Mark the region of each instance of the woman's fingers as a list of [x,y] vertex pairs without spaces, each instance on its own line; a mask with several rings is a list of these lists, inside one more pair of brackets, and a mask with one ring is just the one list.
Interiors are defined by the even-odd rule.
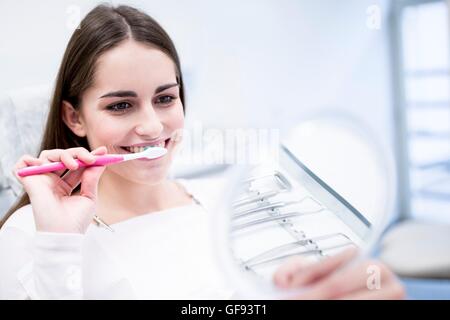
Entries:
[[299,256],[287,261],[288,262],[280,267],[274,275],[274,281],[277,286],[284,288],[297,288],[301,286],[306,286],[319,280],[330,273],[344,265],[357,255],[357,250],[353,248],[350,248],[339,254],[326,259],[317,263],[311,263]]
[[96,200],[97,196],[98,180],[99,182],[100,177],[105,169],[105,166],[94,166],[85,169],[82,174],[81,179],[81,186],[80,195],[88,198],[94,201]]
[[284,265],[278,269],[274,276],[274,283],[280,287],[287,288],[299,288],[304,287],[306,290],[300,295],[295,297],[295,299],[400,299],[404,297],[403,288],[393,273],[384,265],[376,261],[366,261],[362,263],[354,264],[349,263],[357,255],[357,250],[350,249],[320,262],[312,264],[299,257],[290,260]]
[[13,173],[17,180],[22,183],[22,178],[18,175],[17,171],[21,169],[30,166],[40,165],[44,162],[41,160],[30,155],[26,154],[27,155],[24,155],[18,160],[14,166],[13,171]]
[[338,299],[353,296],[360,296],[363,292],[365,296],[373,295],[375,291],[378,291],[380,296],[386,294],[386,300],[389,296],[389,291],[384,291],[399,283],[397,279],[387,267],[376,261],[367,261],[363,263],[349,265],[341,269],[336,270],[312,285],[302,294],[295,299]]
[[353,291],[363,289],[366,284],[367,275],[366,273],[362,274],[363,269],[361,265],[355,268],[352,265],[351,272],[347,269],[338,269],[339,265],[337,268],[330,270],[328,275],[313,283],[309,287],[302,295],[296,298],[305,299],[334,299]]
[[14,166],[14,170],[16,171],[18,170],[29,166],[38,165],[42,164],[42,160],[41,160],[30,155],[26,154],[27,155],[24,155],[18,160]]
[[317,264],[311,262],[307,259],[301,256],[295,256],[289,259],[278,268],[274,274],[273,278],[274,284],[282,288],[287,288],[292,287],[294,282],[301,282],[294,278],[300,278],[301,275],[309,266]]
[[101,146],[95,149],[91,152],[91,155],[103,155],[107,153],[107,149],[106,146]]
[[34,179],[24,178],[18,175],[18,171],[21,169],[31,166],[35,166],[43,164],[43,161],[30,155],[23,155],[16,163],[12,171],[17,180],[21,183],[28,195],[31,196],[36,189],[32,183],[36,180]]
[[59,161],[63,162],[67,169],[71,170],[75,170],[78,169],[79,165],[78,164],[75,160],[72,154],[66,151],[64,151],[59,154],[54,156],[54,158],[48,158],[51,160],[56,161],[61,160]]
[[[76,170],[79,168],[79,164],[74,160],[76,158],[89,164],[95,161],[97,155],[104,155],[107,151],[106,147],[102,146],[90,152],[83,148],[76,148],[65,150],[58,149],[42,151],[38,159],[30,155],[24,155],[18,160],[14,167],[13,172],[16,177],[23,185],[27,189],[27,187],[31,187],[30,183],[34,180],[33,177],[24,179],[17,175],[17,171],[26,167],[40,165],[52,162],[61,161],[69,170],[65,176],[60,181],[59,178],[56,186],[55,186],[60,194],[66,195],[70,195],[72,191],[80,182],[84,170]],[[54,173],[59,176],[65,171],[65,170]],[[29,194],[32,190],[26,190]]]
[[84,148],[72,148],[74,149],[69,149],[66,151],[74,157],[88,164],[91,164],[96,161],[94,160],[96,159],[94,155],[86,149]]
[[[71,191],[76,188],[81,181],[82,181],[82,177],[84,172],[88,168],[80,168],[79,170],[66,172],[68,173],[62,177],[63,182],[67,185],[70,190]],[[102,146],[94,150],[89,154],[93,157],[95,162],[95,156],[98,156],[106,154],[106,147]]]
[[293,286],[308,285],[317,281],[328,275],[338,269],[342,267],[354,258],[355,258],[358,252],[357,248],[350,248],[343,251],[343,252],[325,259],[315,265],[308,266],[304,272],[298,273],[293,278]]
[[[58,149],[54,149],[52,150],[45,150],[40,153],[39,158],[40,159],[45,163],[58,162],[62,162],[66,168],[70,170],[74,170],[78,168],[78,164],[76,162],[73,158],[66,150]],[[57,176],[61,176],[65,171],[65,169],[61,170],[59,170],[54,172]]]
[[[44,163],[57,162],[59,161],[63,163],[67,169],[71,170],[75,170],[79,168],[79,163],[74,159],[77,159],[89,164],[93,163],[95,160],[95,156],[88,151],[87,149],[79,147],[80,148],[73,148],[65,150],[61,149],[46,150],[42,151],[39,157]],[[55,174],[60,175],[66,170],[55,171]]]
[[[91,199],[95,201],[97,197],[98,184],[100,177],[105,169],[105,166],[94,166],[85,169],[82,175],[81,180],[81,188],[80,195],[84,196]],[[106,147],[100,147],[93,151],[93,154],[98,155],[104,155],[107,151]]]

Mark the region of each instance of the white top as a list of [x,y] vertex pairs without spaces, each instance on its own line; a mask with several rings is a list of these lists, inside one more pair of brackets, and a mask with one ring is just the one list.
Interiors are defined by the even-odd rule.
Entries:
[[[197,201],[193,204],[142,215],[111,225],[115,232],[92,224],[84,235],[36,232],[31,205],[23,207],[11,216],[0,231],[0,299],[229,299],[233,294],[233,290],[227,286],[214,257],[209,224],[208,212],[203,201],[191,189],[187,188]],[[211,198],[210,195],[203,194],[203,199]],[[186,181],[179,181],[186,187]],[[203,192],[210,189],[202,187]]]

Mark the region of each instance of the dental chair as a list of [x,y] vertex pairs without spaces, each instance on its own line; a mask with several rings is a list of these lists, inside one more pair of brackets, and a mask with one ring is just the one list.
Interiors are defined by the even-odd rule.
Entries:
[[36,154],[45,121],[47,115],[49,99],[51,90],[50,86],[44,85],[40,85],[21,89],[8,93],[0,95],[0,135],[3,141],[0,152],[0,218],[4,215],[16,198],[22,191],[20,183],[16,180],[12,172],[12,168],[19,157],[24,154]]

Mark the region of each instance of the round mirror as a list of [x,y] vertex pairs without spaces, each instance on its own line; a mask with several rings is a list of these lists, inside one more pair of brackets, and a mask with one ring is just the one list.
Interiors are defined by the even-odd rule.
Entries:
[[273,273],[291,257],[299,256],[308,261],[320,261],[351,247],[359,248],[360,258],[370,253],[389,220],[392,213],[396,187],[393,160],[389,152],[381,146],[375,135],[371,134],[367,128],[348,116],[334,115],[314,117],[292,129],[282,140],[274,155],[274,162],[255,165],[237,164],[228,171],[228,182],[223,193],[223,200],[218,206],[213,217],[213,223],[216,247],[221,266],[238,294],[246,298],[284,298],[306,288],[300,288],[294,292],[280,289],[273,284]]

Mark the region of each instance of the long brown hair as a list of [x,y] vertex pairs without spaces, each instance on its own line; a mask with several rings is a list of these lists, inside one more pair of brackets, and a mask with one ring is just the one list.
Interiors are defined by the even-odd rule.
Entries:
[[[184,109],[184,89],[179,58],[173,42],[165,31],[156,21],[146,14],[132,7],[122,5],[117,7],[102,3],[89,12],[81,22],[79,28],[75,30],[68,44],[60,66],[51,103],[39,153],[44,150],[55,149],[64,149],[76,147],[83,147],[89,150],[89,146],[86,138],[77,136],[67,127],[62,118],[62,104],[64,100],[70,102],[74,108],[78,109],[81,104],[82,93],[92,85],[94,80],[95,64],[101,54],[119,44],[123,41],[131,38],[136,41],[144,43],[159,49],[168,55],[174,61],[180,90],[180,97]],[[20,208],[30,203],[29,196],[25,192],[10,209],[0,222],[0,229],[12,214]]]

